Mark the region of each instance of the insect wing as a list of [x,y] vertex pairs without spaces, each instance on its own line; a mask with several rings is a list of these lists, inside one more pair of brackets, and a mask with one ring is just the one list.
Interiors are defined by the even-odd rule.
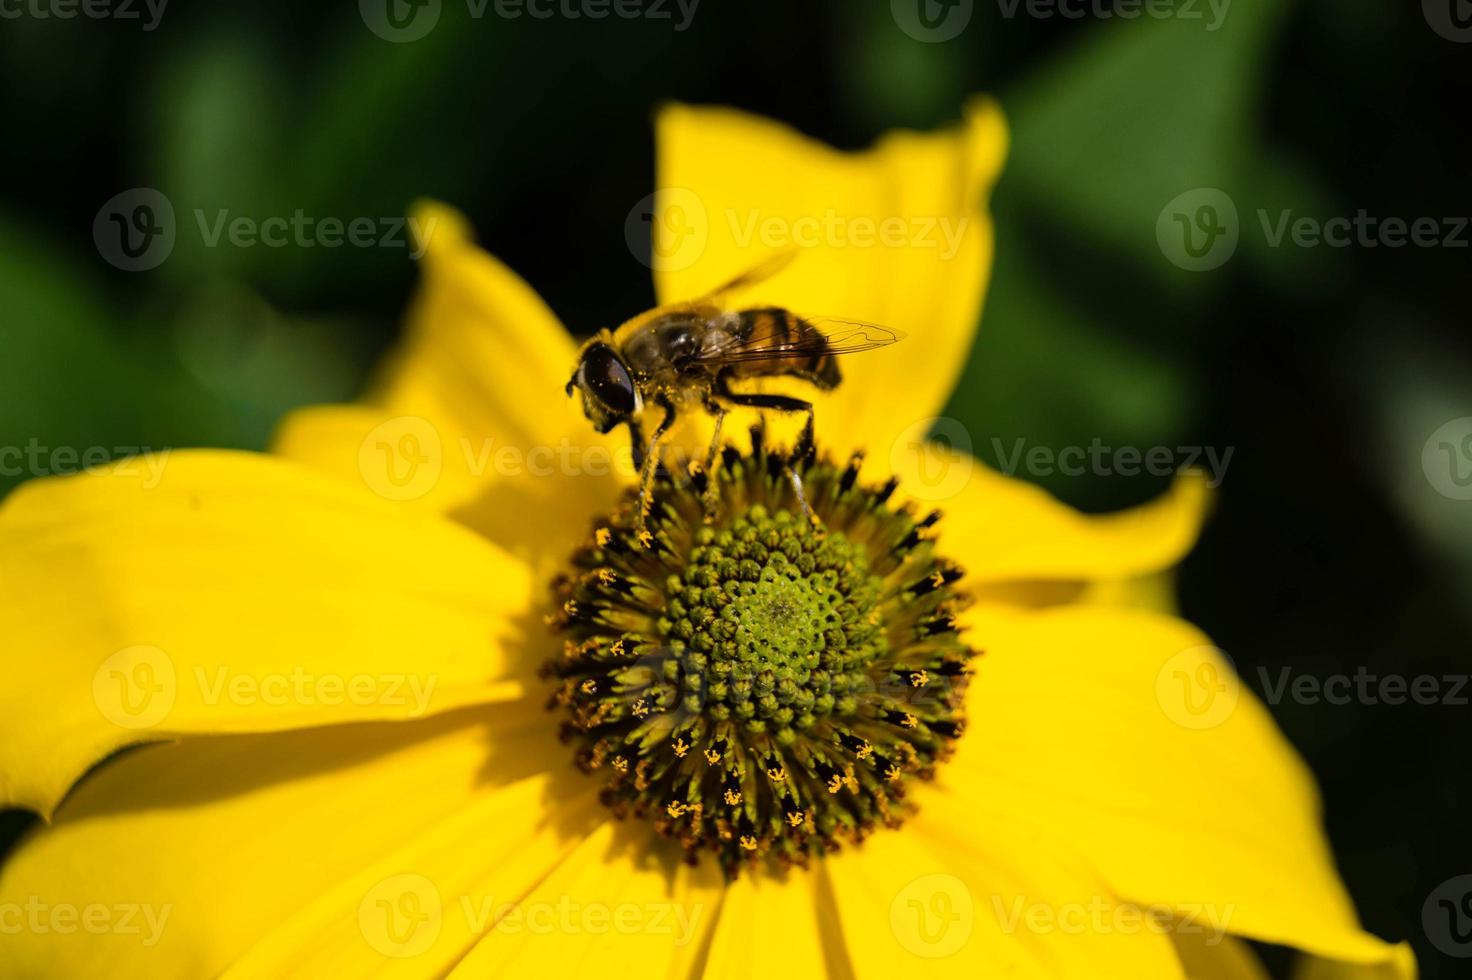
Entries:
[[781,311],[760,311],[755,314],[752,330],[745,336],[732,335],[729,340],[710,346],[703,350],[699,360],[715,364],[784,359],[798,356],[831,354],[838,355],[861,352],[889,345],[903,339],[904,334],[894,329],[863,321],[821,317],[801,317]]
[[787,267],[798,254],[798,246],[792,246],[775,253],[742,274],[699,297],[677,301],[645,311],[623,322],[615,331],[618,336],[625,337],[657,319],[673,314],[685,314],[701,317],[711,317],[726,306],[724,300],[731,293],[754,286],[772,277]]
[[742,289],[749,288],[771,278],[786,268],[797,256],[799,249],[794,245],[776,252],[760,263],[727,282],[710,291],[692,302],[700,306],[724,306],[723,299],[730,294]]

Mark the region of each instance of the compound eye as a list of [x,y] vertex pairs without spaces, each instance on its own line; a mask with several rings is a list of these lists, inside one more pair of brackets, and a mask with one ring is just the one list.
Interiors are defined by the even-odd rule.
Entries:
[[589,349],[585,356],[583,366],[583,379],[585,384],[602,403],[614,412],[623,415],[633,414],[636,405],[635,386],[628,371],[613,349],[604,344]]

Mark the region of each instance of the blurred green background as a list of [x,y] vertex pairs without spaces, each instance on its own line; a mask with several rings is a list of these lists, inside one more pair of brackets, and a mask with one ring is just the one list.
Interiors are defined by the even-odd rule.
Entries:
[[[243,215],[396,216],[419,195],[449,200],[470,214],[482,242],[524,275],[570,325],[606,324],[653,303],[649,271],[625,244],[624,219],[652,185],[651,108],[664,99],[727,103],[768,114],[841,146],[860,147],[889,127],[930,127],[954,119],[968,92],[995,93],[1010,117],[1015,146],[995,197],[999,255],[981,335],[950,414],[992,463],[1017,445],[1207,446],[1232,452],[1212,524],[1181,572],[1184,611],[1229,652],[1254,690],[1287,666],[1297,673],[1451,674],[1472,668],[1472,503],[1444,494],[1422,468],[1423,447],[1442,424],[1472,415],[1472,339],[1465,328],[1470,232],[1438,246],[1277,246],[1257,215],[1433,217],[1445,236],[1472,208],[1462,112],[1472,91],[1472,44],[1436,6],[1359,0],[1237,0],[1221,11],[1198,0],[1167,17],[1037,16],[1007,0],[931,9],[970,18],[950,40],[919,40],[890,2],[700,2],[685,31],[672,19],[508,19],[445,0],[433,30],[409,44],[384,39],[354,3],[177,4],[137,21],[25,16],[0,21],[0,117],[5,125],[0,220],[0,447],[264,446],[275,419],[297,404],[350,399],[393,336],[416,274],[405,248],[208,248],[190,226],[194,209]],[[1460,963],[1428,943],[1421,906],[1439,882],[1472,870],[1466,752],[1472,707],[1284,703],[1272,710],[1319,776],[1340,868],[1370,930],[1417,945],[1425,977],[1455,976]],[[135,187],[157,188],[173,203],[181,228],[169,259],[143,273],[119,270],[94,245],[93,221],[109,198]],[[1182,269],[1156,232],[1174,198],[1199,187],[1223,190],[1239,212],[1236,252],[1209,271]],[[1147,500],[1165,478],[1022,472],[1076,506],[1095,511]],[[34,474],[30,464],[5,469],[0,490]],[[67,468],[53,452],[40,471]]]

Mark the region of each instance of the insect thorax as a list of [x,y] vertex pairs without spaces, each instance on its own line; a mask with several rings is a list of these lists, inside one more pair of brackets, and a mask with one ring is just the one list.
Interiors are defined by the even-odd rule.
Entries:
[[712,322],[707,316],[692,312],[677,312],[663,315],[635,329],[623,344],[624,356],[631,369],[647,377],[659,377],[671,372],[684,373],[690,368],[700,354],[707,335],[712,328]]

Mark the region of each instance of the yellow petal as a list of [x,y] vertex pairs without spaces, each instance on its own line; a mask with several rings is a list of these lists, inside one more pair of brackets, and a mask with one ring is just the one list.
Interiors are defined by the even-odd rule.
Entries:
[[1182,976],[1170,943],[1141,910],[1124,906],[1095,870],[1060,839],[1001,819],[953,819],[922,802],[921,818],[898,831],[879,832],[857,849],[848,849],[824,861],[855,976],[863,980],[902,976],[979,977],[1178,978]]
[[424,282],[410,313],[403,345],[370,402],[408,413],[422,411],[465,432],[529,445],[555,444],[576,414],[563,388],[574,367],[575,344],[550,309],[527,283],[472,241],[464,218],[444,205],[426,201],[415,208],[412,217],[428,237],[422,261]]
[[[0,872],[0,908],[21,907],[36,925],[6,937],[5,970],[21,976],[214,977],[236,964],[240,975],[355,976],[394,966],[419,976],[437,975],[458,957],[471,942],[465,908],[477,909],[490,888],[510,901],[529,888],[603,815],[595,801],[563,792],[574,779],[539,704],[471,708],[405,724],[361,723],[282,733],[232,736],[145,747],[112,761],[81,784],[48,825],[22,843]],[[92,929],[67,926],[70,915],[95,917]],[[554,764],[567,775],[547,775]]]
[[461,431],[420,414],[405,414],[394,409],[368,405],[319,405],[297,409],[282,419],[272,440],[271,452],[341,477],[362,492],[412,508],[444,512],[473,496],[490,466],[479,467],[476,462],[483,458],[473,440]]
[[944,513],[938,528],[942,547],[965,563],[969,579],[982,583],[1119,580],[1149,575],[1175,565],[1190,549],[1198,535],[1210,500],[1204,476],[1194,471],[1183,472],[1164,496],[1148,504],[1113,514],[1087,515],[1065,505],[1037,486],[999,473],[967,454],[958,454],[931,443],[892,458],[902,497]]
[[657,856],[648,849],[650,829],[645,821],[605,825],[582,842],[544,881],[518,902],[502,910],[495,922],[451,976],[467,978],[602,978],[622,980],[628,976],[690,978],[720,911],[722,878],[710,860],[693,869],[665,848]]
[[583,484],[613,483],[609,471],[629,469],[627,447],[613,439],[599,441],[564,390],[575,361],[575,343],[531,286],[472,242],[464,218],[444,205],[424,203],[411,216],[427,238],[422,264],[424,282],[410,311],[402,345],[385,363],[378,383],[361,406],[315,406],[292,413],[281,424],[272,446],[275,452],[323,467],[386,499],[439,510],[453,509],[477,499],[488,485],[505,479],[577,476]]
[[1175,575],[1170,570],[1124,578],[1094,580],[1081,590],[1078,602],[1100,604],[1174,614],[1179,611],[1176,596]]
[[1313,957],[1303,957],[1293,975],[1296,980],[1407,980],[1415,980],[1418,974],[1415,958],[1408,944],[1402,943],[1394,948],[1392,957],[1389,961],[1374,963],[1357,963]]
[[1080,606],[1034,613],[982,617],[973,629],[972,642],[988,651],[977,663],[968,699],[969,728],[954,759],[942,772],[943,787],[977,812],[1000,807],[1075,844],[1122,898],[1141,903],[1162,903],[1232,933],[1357,963],[1384,963],[1398,958],[1397,949],[1363,932],[1337,874],[1321,829],[1318,800],[1311,776],[1268,716],[1205,637],[1185,622],[1158,614],[1096,606]]
[[432,515],[417,515],[357,493],[340,481],[271,457],[234,452],[180,451],[148,460],[129,460],[93,473],[35,481],[17,490],[0,509],[0,618],[8,642],[7,683],[0,686],[0,801],[48,812],[80,773],[121,745],[198,733],[261,731],[375,718],[409,719],[471,703],[519,696],[529,670],[517,644],[535,587],[526,567],[461,527]]
[[786,975],[800,977],[843,976],[847,973],[848,956],[833,916],[832,906],[820,889],[821,877],[795,869],[784,878],[746,873],[727,887],[702,976],[710,980],[743,980],[747,978]]
[[277,435],[275,452],[346,478],[348,486],[407,508],[442,513],[470,528],[533,568],[536,581],[546,581],[588,532],[594,516],[611,510],[632,468],[625,446],[574,442],[570,436],[555,445],[520,445],[491,437],[478,440],[418,416],[394,416],[375,406],[342,405],[305,408],[292,415]]
[[1216,936],[1201,932],[1186,934],[1174,932],[1171,937],[1187,977],[1191,980],[1272,980],[1248,943],[1227,935],[1216,941]]
[[657,119],[657,193],[653,208],[655,280],[662,304],[698,297],[786,249],[799,248],[795,262],[766,282],[731,298],[735,306],[779,305],[810,316],[864,320],[900,330],[909,337],[893,347],[843,358],[844,380],[833,397],[819,398],[819,437],[839,446],[889,444],[903,432],[940,413],[966,360],[990,272],[993,238],[986,200],[1001,167],[1008,139],[999,108],[987,99],[970,102],[961,126],[932,134],[894,131],[865,153],[842,153],[769,120],[724,108],[666,107]]

